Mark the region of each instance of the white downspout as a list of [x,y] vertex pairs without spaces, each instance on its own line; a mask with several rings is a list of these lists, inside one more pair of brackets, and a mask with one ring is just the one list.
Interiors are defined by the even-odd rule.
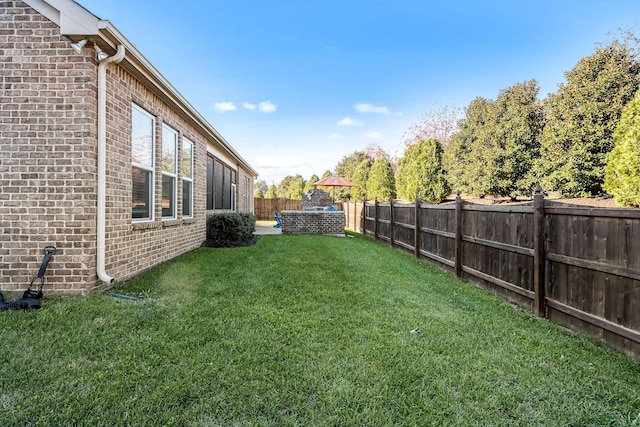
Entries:
[[98,134],[97,147],[97,274],[100,280],[107,284],[111,285],[115,282],[115,278],[107,274],[105,270],[106,232],[106,69],[109,64],[114,63],[118,63],[125,57],[125,47],[119,44],[116,54],[101,61],[98,66],[98,100],[97,113],[98,117],[97,130]]

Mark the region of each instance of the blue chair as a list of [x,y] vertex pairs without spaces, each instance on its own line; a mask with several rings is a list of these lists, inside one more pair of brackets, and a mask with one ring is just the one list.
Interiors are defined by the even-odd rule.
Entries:
[[282,228],[282,220],[279,214],[274,209],[274,214],[277,224],[273,226],[276,228]]

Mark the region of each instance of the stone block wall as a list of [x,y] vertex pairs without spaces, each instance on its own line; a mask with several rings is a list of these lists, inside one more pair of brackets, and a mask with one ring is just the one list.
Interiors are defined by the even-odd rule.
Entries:
[[283,225],[282,232],[286,234],[304,233],[313,234],[344,235],[345,223],[345,216],[343,211],[306,211],[282,211],[281,215]]

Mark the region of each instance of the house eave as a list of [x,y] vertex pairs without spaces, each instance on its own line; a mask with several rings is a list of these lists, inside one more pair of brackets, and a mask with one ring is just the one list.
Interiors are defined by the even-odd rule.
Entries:
[[163,100],[206,137],[207,141],[216,148],[236,160],[239,166],[255,177],[259,175],[251,166],[231,145],[180,93],[144,56],[110,21],[100,19],[76,2],[71,0],[24,0],[26,4],[37,10],[53,22],[60,26],[60,34],[75,42],[84,39],[99,45],[101,49],[110,55],[115,54],[118,45],[123,45],[126,50],[126,54],[120,65],[139,80],[155,94]]

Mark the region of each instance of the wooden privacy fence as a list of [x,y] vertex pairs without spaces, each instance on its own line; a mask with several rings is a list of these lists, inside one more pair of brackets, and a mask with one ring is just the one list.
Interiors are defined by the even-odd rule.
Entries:
[[[392,247],[412,252],[418,258],[427,260],[535,312],[539,315],[595,337],[628,354],[640,357],[640,209],[607,209],[571,206],[545,200],[538,190],[532,203],[514,206],[491,206],[466,203],[458,195],[455,204],[435,205],[421,203],[409,204],[366,202],[362,204],[345,204],[344,211],[350,213],[348,227],[389,243]],[[359,224],[354,220],[356,210],[359,215]]]
[[257,220],[274,220],[274,211],[280,212],[283,210],[302,210],[301,200],[282,198],[254,198],[254,214]]

